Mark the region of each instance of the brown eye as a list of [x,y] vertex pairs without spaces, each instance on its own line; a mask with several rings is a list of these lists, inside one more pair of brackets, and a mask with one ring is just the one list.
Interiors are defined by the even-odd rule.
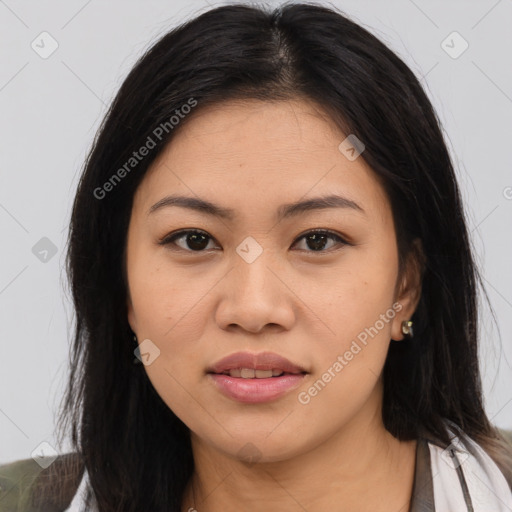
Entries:
[[207,233],[196,230],[183,230],[165,238],[158,244],[163,245],[175,245],[184,250],[192,252],[202,252],[207,248],[209,241],[214,240]]
[[[210,241],[215,240],[205,232],[198,230],[182,230],[166,237],[158,243],[161,245],[172,246],[171,250],[183,250],[189,252],[205,252],[210,249],[208,245]],[[307,233],[298,238],[293,245],[297,245],[299,241],[304,240],[306,245],[306,249],[299,249],[308,252],[328,252],[329,249],[337,245],[342,246],[350,244],[336,233],[326,230],[315,230]],[[329,247],[329,240],[334,241]]]
[[312,250],[307,252],[327,252],[325,249],[329,239],[334,240],[337,244],[342,246],[349,245],[345,240],[335,233],[327,230],[314,230],[316,231],[311,231],[301,236],[297,241],[304,239],[306,246]]

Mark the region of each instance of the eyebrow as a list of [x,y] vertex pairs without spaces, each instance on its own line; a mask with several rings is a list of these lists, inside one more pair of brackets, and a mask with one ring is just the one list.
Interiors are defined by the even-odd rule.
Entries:
[[[339,195],[333,194],[328,196],[316,197],[302,201],[291,203],[281,205],[277,210],[276,217],[278,221],[305,213],[314,210],[323,210],[333,208],[347,208],[365,214],[364,209],[354,201]],[[166,207],[178,207],[187,208],[208,215],[228,220],[233,220],[236,216],[236,211],[230,208],[222,207],[211,202],[200,198],[194,197],[174,195],[170,195],[163,198],[149,208],[148,215]]]

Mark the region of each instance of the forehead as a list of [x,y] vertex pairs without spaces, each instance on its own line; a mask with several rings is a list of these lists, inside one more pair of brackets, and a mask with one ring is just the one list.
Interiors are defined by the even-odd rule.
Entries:
[[[318,152],[330,147],[343,136],[330,117],[315,103],[304,99],[272,101],[265,101],[248,99],[226,101],[195,110],[178,131],[165,152],[170,156],[184,160],[192,158],[212,162],[216,160],[237,159],[241,161],[248,160],[260,160],[262,164],[277,160],[284,155],[287,161],[297,161],[312,152]],[[201,153],[192,153],[195,149]]]
[[319,105],[307,100],[270,101],[257,100],[229,101],[198,109],[177,132],[147,172],[137,192],[136,203],[146,211],[166,193],[177,192],[204,198],[239,209],[257,205],[260,212],[268,205],[294,201],[304,197],[337,193],[381,211],[388,207],[386,195],[374,173],[361,156],[350,161],[338,147],[347,137]]

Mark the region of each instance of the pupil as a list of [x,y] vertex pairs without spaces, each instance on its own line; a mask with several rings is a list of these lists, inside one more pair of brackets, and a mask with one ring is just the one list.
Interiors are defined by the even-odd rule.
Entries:
[[320,234],[312,234],[307,237],[308,242],[309,241],[313,240],[313,247],[309,244],[307,245],[311,248],[316,249],[322,249],[325,245],[325,243],[326,235]]
[[[188,242],[187,242],[190,248],[194,250],[199,250],[203,249],[207,246],[207,242],[205,243],[204,243],[207,237],[203,234],[198,233],[188,234]],[[198,241],[198,240],[201,236],[203,239],[202,241]]]

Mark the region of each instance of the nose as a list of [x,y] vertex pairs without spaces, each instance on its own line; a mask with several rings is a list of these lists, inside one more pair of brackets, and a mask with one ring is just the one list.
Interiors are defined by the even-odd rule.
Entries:
[[216,312],[216,321],[218,326],[225,330],[232,330],[239,329],[253,333],[258,333],[266,329],[279,330],[290,330],[295,321],[295,311],[298,309],[294,307],[295,295],[290,289],[284,272],[279,270],[271,258],[264,251],[255,261],[248,263],[237,255],[235,259],[235,266],[225,277],[219,285],[220,298]]

